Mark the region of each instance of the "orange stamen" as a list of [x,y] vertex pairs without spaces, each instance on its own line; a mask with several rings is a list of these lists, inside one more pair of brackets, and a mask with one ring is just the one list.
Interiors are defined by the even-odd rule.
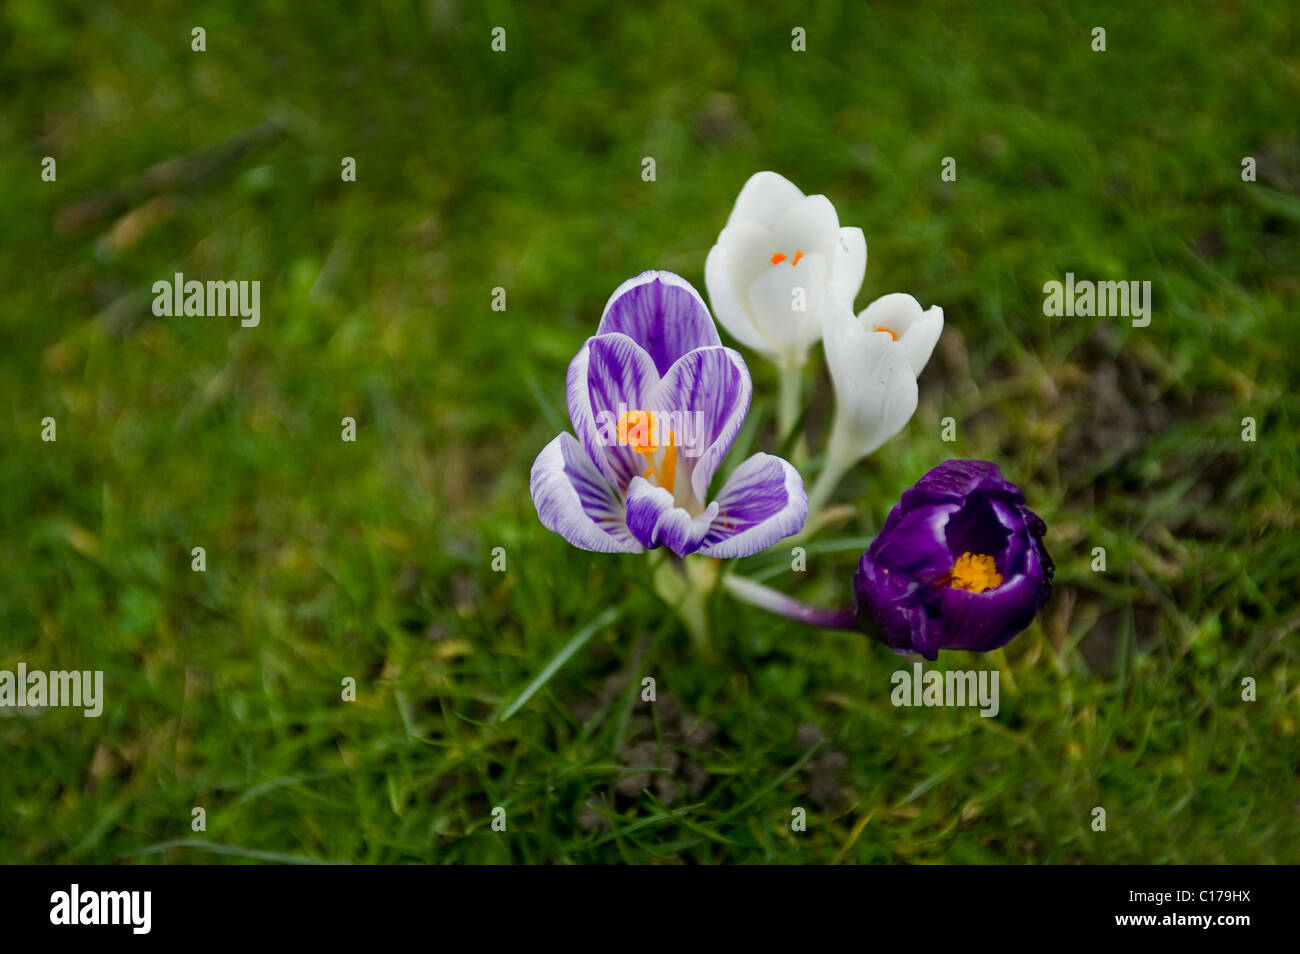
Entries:
[[944,580],[951,588],[963,590],[973,593],[977,593],[1000,586],[1004,580],[997,569],[994,557],[990,555],[965,552],[957,560]]
[[[673,493],[677,460],[677,452],[675,434],[669,430],[664,444],[657,444],[658,424],[653,414],[647,411],[629,410],[621,415],[618,422],[618,442],[647,458],[648,466],[642,475],[648,480],[655,478],[659,486]],[[662,448],[663,452],[662,460],[657,464],[654,457]]]
[[797,265],[804,254],[802,250],[798,250],[792,262],[792,267]]
[[878,326],[873,330],[877,332],[888,332],[891,336],[892,340],[897,341],[899,336],[891,329],[883,326]]
[[620,415],[617,426],[619,443],[629,447],[637,453],[645,455],[653,454],[658,446],[655,442],[657,431],[657,423],[651,412],[638,410],[629,410]]
[[783,254],[778,252],[773,255],[771,259],[771,265],[777,265],[786,260],[786,256]]

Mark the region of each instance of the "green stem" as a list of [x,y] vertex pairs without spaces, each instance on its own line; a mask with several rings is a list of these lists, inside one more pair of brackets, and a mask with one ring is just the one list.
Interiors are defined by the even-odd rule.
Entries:
[[853,463],[828,452],[825,463],[809,493],[808,512],[808,524],[813,525],[824,509],[836,487]]
[[702,661],[717,662],[717,654],[712,642],[710,621],[708,611],[708,599],[717,580],[719,561],[701,557],[688,557],[684,560],[662,554],[656,551],[651,554],[653,589],[677,615],[687,630],[697,654]]
[[788,439],[800,416],[801,409],[802,365],[781,365],[779,372],[778,435],[778,443],[782,444]]

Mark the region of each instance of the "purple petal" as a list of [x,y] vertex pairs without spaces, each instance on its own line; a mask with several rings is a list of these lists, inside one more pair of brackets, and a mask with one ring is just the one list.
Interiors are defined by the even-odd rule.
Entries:
[[648,549],[666,546],[679,556],[685,556],[700,549],[718,511],[718,505],[714,504],[698,516],[692,517],[684,508],[676,506],[673,495],[667,489],[653,485],[641,477],[635,477],[629,486],[626,516],[627,528],[640,544]]
[[916,644],[924,640],[924,634],[931,625],[938,625],[926,613],[926,599],[930,588],[909,574],[890,571],[873,561],[869,550],[862,558],[853,583],[860,611],[869,615],[877,624],[879,640],[898,653],[920,652],[931,660],[937,658],[937,650],[922,650]]
[[934,637],[934,649],[989,651],[1001,647],[1031,624],[1041,604],[1039,597],[1043,572],[1036,549],[1031,549],[1029,571],[1004,580],[998,587],[977,593],[948,587],[939,588],[936,613],[942,620],[942,632]]
[[735,558],[751,555],[800,530],[806,520],[808,503],[802,480],[797,470],[782,458],[760,453],[749,458],[737,467],[722,488],[715,504],[719,511],[702,549],[703,554],[720,558]]
[[679,425],[688,433],[676,432],[676,441],[686,459],[694,461],[691,477],[693,491],[699,502],[707,499],[709,484],[717,468],[734,441],[747,413],[752,393],[752,384],[748,370],[739,354],[731,349],[719,346],[695,350],[682,357],[670,368],[651,399],[651,410],[664,409],[678,414]]
[[688,282],[672,272],[651,270],[625,282],[613,293],[606,306],[596,334],[619,333],[629,336],[650,354],[660,375],[664,375],[677,359],[696,348],[718,346],[721,342],[712,318],[700,295]]
[[618,489],[626,488],[632,477],[644,470],[644,461],[631,448],[617,443],[617,425],[620,414],[632,410],[648,410],[647,402],[660,381],[650,355],[632,339],[622,334],[609,334],[590,338],[569,365],[567,381],[567,399],[570,416],[576,433],[599,471]]
[[1014,530],[1001,521],[992,501],[981,492],[967,496],[963,505],[950,516],[944,529],[944,533],[951,556],[954,560],[964,553],[986,554],[998,557],[1003,553]]
[[600,552],[640,552],[641,548],[625,526],[623,504],[617,493],[599,472],[579,442],[570,434],[562,433],[545,447],[533,463],[530,479],[530,491],[541,523],[579,548]]
[[887,533],[883,532],[872,542],[870,549],[872,560],[882,568],[896,574],[912,574],[924,580],[937,580],[952,570],[954,559],[944,532],[958,506],[953,503],[921,507],[911,512],[901,513],[891,524]]
[[953,459],[944,462],[927,473],[909,490],[903,495],[900,505],[906,509],[933,502],[957,500],[977,491],[997,495],[1017,503],[1023,503],[1024,497],[1019,488],[1004,477],[996,465],[986,461]]

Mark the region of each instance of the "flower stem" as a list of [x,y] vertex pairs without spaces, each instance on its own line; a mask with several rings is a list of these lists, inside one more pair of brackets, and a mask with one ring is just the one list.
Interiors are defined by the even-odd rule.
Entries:
[[831,610],[811,607],[768,587],[746,578],[733,574],[727,574],[723,579],[723,584],[733,597],[765,610],[808,625],[830,629],[857,630],[856,619],[857,615],[854,607]]
[[708,610],[708,599],[718,576],[718,561],[700,557],[689,557],[684,560],[665,556],[658,551],[652,551],[651,562],[653,589],[674,612],[685,626],[699,658],[707,663],[717,661],[717,654],[713,645]]
[[788,439],[800,416],[801,411],[802,365],[791,364],[779,366],[778,441],[783,443]]
[[823,467],[809,493],[807,526],[815,528],[820,522],[822,513],[834,491],[843,477],[861,458],[849,440],[844,435],[837,409],[837,415],[833,424],[825,455]]
[[831,495],[852,464],[841,459],[829,455],[812,488],[809,492],[808,511],[808,525],[814,525],[828,502]]

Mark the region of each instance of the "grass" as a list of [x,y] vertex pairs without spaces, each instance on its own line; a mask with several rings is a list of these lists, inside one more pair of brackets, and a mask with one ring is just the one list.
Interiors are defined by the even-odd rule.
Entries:
[[[178,4],[11,1],[0,8],[0,289],[0,530],[0,669],[104,669],[108,703],[99,721],[70,710],[0,715],[0,862],[1291,862],[1300,843],[1297,534],[1300,164],[1296,10],[1285,2],[1150,8],[1048,3],[977,13],[954,6],[830,4],[768,11],[709,1],[660,9],[514,4],[227,4],[187,13]],[[859,305],[898,289],[944,307],[947,325],[912,422],[840,488],[856,512],[809,547],[808,573],[792,573],[782,547],[739,567],[814,604],[843,603],[857,555],[904,488],[947,456],[994,459],[1047,521],[1059,586],[1037,623],[994,658],[946,653],[940,666],[1003,670],[1002,713],[892,707],[889,675],[906,662],[857,636],[810,631],[716,597],[711,605],[718,662],[705,663],[651,588],[647,561],[579,553],[539,526],[526,489],[532,457],[563,427],[563,370],[620,281],[650,266],[676,270],[701,288],[704,258],[744,178],[760,168],[778,169],[865,230],[871,254]],[[262,323],[152,317],[149,287],[174,274],[262,281]],[[1065,275],[1153,282],[1153,322],[1044,318],[1041,286]],[[755,358],[754,446],[774,450],[775,372]],[[832,397],[819,353],[805,387],[810,442],[818,451]],[[494,25],[507,28],[507,53],[489,50]],[[789,50],[794,25],[807,29],[807,53]],[[357,182],[340,181],[341,157],[357,159]],[[57,158],[57,181],[40,181],[41,157]],[[658,703],[640,702],[642,678],[656,679]],[[1241,181],[1242,157],[1256,157],[1258,182]],[[193,546],[206,548],[207,573],[190,571]],[[40,441],[43,417],[57,419],[57,443]],[[356,418],[357,442],[339,440],[343,416]],[[190,51],[194,25],[207,29],[207,52]],[[940,181],[942,157],[957,159],[957,181]],[[1095,25],[1107,27],[1107,52],[1090,50]],[[793,808],[809,810],[807,832],[791,831]],[[1091,831],[1093,807],[1107,809],[1107,832]],[[1257,702],[1241,701],[1242,678],[1257,680]],[[656,158],[657,181],[641,180],[642,157]],[[206,808],[206,832],[191,831],[193,807]]]

